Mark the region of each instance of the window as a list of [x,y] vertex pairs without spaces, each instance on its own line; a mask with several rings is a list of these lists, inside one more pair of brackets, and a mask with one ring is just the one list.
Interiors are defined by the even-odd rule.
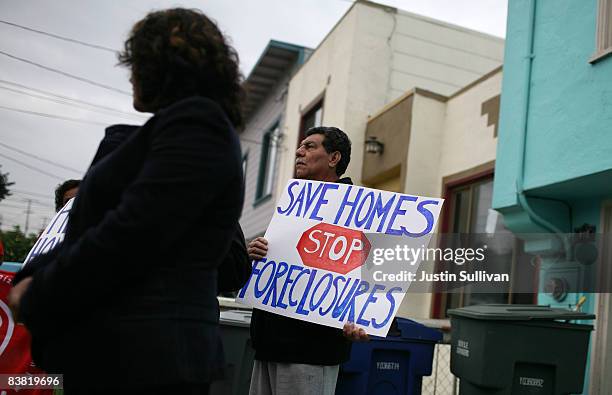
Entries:
[[307,130],[313,127],[322,126],[323,100],[320,100],[310,109],[301,117],[300,131],[298,140],[298,144],[306,137],[305,134]]
[[243,154],[242,161],[243,180],[246,180],[247,169],[248,155],[248,151]]
[[255,200],[255,205],[271,196],[273,186],[278,148],[278,141],[280,137],[280,128],[278,122],[274,127],[264,134],[262,142],[260,164],[256,191]]
[[[494,272],[503,272],[511,274],[511,285],[501,292],[496,284],[495,292],[487,293],[486,288],[477,290],[472,285],[465,287],[459,292],[440,294],[435,303],[439,303],[434,309],[439,317],[444,317],[448,309],[472,305],[491,303],[521,303],[528,304],[534,302],[534,280],[536,275],[535,268],[530,265],[519,265],[518,261],[525,262],[517,256],[522,253],[522,245],[503,224],[503,216],[492,209],[493,183],[493,177],[491,175],[466,183],[454,186],[447,191],[447,200],[445,204],[449,204],[451,209],[446,213],[448,224],[443,233],[462,234],[470,237],[452,238],[451,244],[443,247],[462,248],[478,248],[483,238],[492,234],[486,256],[486,265]],[[529,289],[531,293],[512,293],[512,287],[522,290]],[[458,272],[466,268],[453,265],[452,269]]]
[[612,53],[612,0],[599,0],[596,35],[596,51],[591,60],[591,62],[597,61],[603,57]]

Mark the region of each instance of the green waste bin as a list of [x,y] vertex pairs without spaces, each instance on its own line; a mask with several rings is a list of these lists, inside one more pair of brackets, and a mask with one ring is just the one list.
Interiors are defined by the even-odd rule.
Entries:
[[447,311],[451,318],[451,372],[460,378],[460,395],[488,394],[503,395],[509,394],[552,395],[582,393],[589,340],[593,326],[566,322],[570,320],[588,320],[596,318],[593,314],[533,305],[477,305]]
[[222,380],[218,380],[211,383],[210,395],[245,395],[249,393],[250,382],[254,359],[254,351],[252,347],[250,336],[250,324],[252,311],[240,310],[228,310],[220,312],[220,321],[219,319],[221,340],[223,345],[225,364],[224,370],[225,376]]

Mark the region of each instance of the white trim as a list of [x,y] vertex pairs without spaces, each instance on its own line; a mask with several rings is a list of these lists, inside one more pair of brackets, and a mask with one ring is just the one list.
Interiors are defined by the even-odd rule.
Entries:
[[[589,394],[596,395],[606,395],[612,393],[612,376],[606,374],[607,364],[612,361],[612,356],[605,352],[611,347],[612,341],[612,298],[610,292],[602,292],[595,295],[595,306],[596,310],[595,331],[592,337],[591,352],[591,371],[589,383]],[[601,224],[601,233],[598,234],[603,238],[602,249],[600,256],[600,265],[604,271],[601,275],[603,279],[607,279],[608,283],[603,285],[601,291],[608,291],[612,284],[610,283],[612,276],[612,267],[604,263],[612,261],[612,201],[607,201],[602,205]]]
[[612,54],[612,47],[611,47],[606,50],[599,52],[597,52],[594,54],[592,56],[589,60],[589,63],[593,64],[596,63],[611,54]]
[[599,0],[598,3],[597,22],[596,33],[596,52],[588,62],[592,63],[611,53],[612,53],[612,0]]

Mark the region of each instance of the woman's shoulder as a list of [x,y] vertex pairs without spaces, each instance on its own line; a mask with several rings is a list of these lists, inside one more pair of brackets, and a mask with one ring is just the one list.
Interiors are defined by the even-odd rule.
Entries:
[[220,105],[208,98],[199,96],[193,96],[178,101],[158,111],[145,125],[146,133],[151,135],[151,137],[164,135],[170,133],[174,130],[180,130],[182,135],[189,134],[199,134],[205,130],[225,139],[231,139],[236,133],[232,124]]
[[191,96],[186,98],[179,100],[156,112],[155,117],[160,118],[168,118],[172,119],[181,118],[193,118],[197,119],[216,118],[222,119],[231,124],[229,120],[219,104],[212,99],[201,96]]
[[237,145],[237,134],[231,122],[219,105],[211,99],[199,96],[192,96],[176,102],[157,112],[147,123],[144,128],[144,133],[155,141],[176,140],[187,141],[191,139],[194,143],[211,143],[211,139],[230,146]]

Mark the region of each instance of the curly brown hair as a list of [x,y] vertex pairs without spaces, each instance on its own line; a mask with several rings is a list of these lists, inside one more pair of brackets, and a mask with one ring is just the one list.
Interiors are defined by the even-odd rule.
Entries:
[[241,107],[244,94],[241,84],[242,76],[239,70],[237,53],[212,20],[200,11],[181,8],[150,12],[144,19],[135,24],[124,46],[124,51],[119,54],[119,64],[131,67],[132,73],[132,80],[140,102],[148,111],[154,112],[179,100],[194,95],[207,97],[215,101],[223,108],[230,120],[236,127],[241,126],[243,121]]

